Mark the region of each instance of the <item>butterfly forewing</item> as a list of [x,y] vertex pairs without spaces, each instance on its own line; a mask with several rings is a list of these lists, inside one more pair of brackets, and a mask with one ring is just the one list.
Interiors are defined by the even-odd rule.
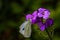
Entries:
[[27,22],[26,21],[23,23],[22,24],[20,27],[20,32],[23,36],[24,34],[25,27],[27,23]]

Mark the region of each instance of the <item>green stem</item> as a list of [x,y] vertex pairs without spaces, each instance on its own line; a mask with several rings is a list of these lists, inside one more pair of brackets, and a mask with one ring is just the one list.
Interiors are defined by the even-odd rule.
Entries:
[[51,34],[49,33],[47,29],[46,30],[46,31],[49,37],[49,40],[52,40]]

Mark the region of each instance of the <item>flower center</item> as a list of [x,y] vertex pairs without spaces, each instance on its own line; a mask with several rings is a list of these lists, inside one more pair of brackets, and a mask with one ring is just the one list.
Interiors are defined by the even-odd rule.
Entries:
[[40,13],[43,15],[44,15],[44,12]]

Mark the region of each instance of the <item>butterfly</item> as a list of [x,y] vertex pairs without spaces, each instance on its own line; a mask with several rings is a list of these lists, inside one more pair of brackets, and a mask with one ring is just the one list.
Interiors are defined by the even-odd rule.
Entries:
[[20,27],[20,32],[25,38],[29,38],[31,35],[31,23],[29,19],[28,21],[26,21],[23,23],[22,24]]

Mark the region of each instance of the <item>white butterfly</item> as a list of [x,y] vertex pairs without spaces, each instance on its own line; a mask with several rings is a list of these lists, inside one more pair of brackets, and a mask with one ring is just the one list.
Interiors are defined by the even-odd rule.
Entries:
[[31,24],[30,20],[26,21],[20,26],[20,32],[25,38],[29,38],[31,35]]

